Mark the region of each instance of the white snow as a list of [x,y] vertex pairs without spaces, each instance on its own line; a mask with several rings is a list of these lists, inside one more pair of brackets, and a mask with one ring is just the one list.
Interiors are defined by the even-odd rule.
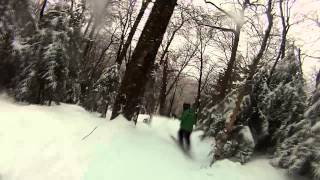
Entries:
[[249,127],[247,126],[245,126],[241,129],[240,133],[240,135],[241,133],[244,138],[244,139],[246,142],[250,142],[252,143],[252,147],[256,146],[254,144],[254,140],[251,132]]
[[[209,167],[210,160],[207,155],[211,147],[210,140],[199,141],[200,131],[192,133],[192,147],[193,159],[188,159],[168,136],[176,134],[179,124],[177,120],[158,117],[154,117],[150,126],[139,121],[137,127],[120,117],[112,122],[99,118],[97,114],[87,112],[79,106],[63,104],[59,106],[48,107],[42,106],[17,104],[4,95],[0,95],[0,102],[0,179],[7,180],[124,180],[128,179],[133,180],[221,180],[284,180],[288,179],[283,171],[275,169],[269,164],[267,159],[256,159],[243,166],[228,160],[219,161]],[[98,127],[92,134],[83,140],[96,126]]]

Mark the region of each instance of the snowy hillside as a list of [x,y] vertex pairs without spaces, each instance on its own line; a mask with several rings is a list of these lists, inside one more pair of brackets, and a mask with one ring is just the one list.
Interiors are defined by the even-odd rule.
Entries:
[[[215,180],[257,180],[283,180],[287,179],[284,172],[273,168],[265,159],[254,160],[244,166],[227,160],[215,163],[212,167],[207,166],[211,160],[207,157],[210,147],[211,141],[200,141],[198,137],[202,132],[195,132],[192,136],[192,143],[193,160],[189,159],[184,155],[170,138],[170,134],[175,134],[180,124],[177,120],[155,117],[153,122],[150,126],[141,122],[136,127],[122,118],[117,119],[111,122],[100,118],[95,114],[90,114],[80,107],[66,104],[51,107],[31,105],[18,105],[2,94],[0,98],[0,119],[1,123],[0,130],[0,180],[105,180],[122,180],[126,179],[135,180],[177,180],[181,179],[188,180]],[[84,139],[96,126],[98,127],[92,134]]]

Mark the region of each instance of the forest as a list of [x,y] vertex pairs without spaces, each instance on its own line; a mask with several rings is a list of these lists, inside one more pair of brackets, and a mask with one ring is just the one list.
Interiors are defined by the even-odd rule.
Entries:
[[[320,2],[315,0],[142,0],[0,0],[0,94],[0,146],[5,141],[1,136],[10,127],[3,124],[14,116],[14,111],[9,115],[10,108],[25,107],[28,113],[31,107],[39,107],[42,113],[71,105],[79,107],[107,123],[119,121],[119,117],[123,117],[129,123],[138,128],[143,115],[143,124],[156,124],[161,121],[172,121],[182,118],[185,111],[183,104],[190,104],[195,113],[194,135],[199,133],[199,141],[210,141],[209,153],[204,154],[210,168],[226,159],[244,166],[253,162],[258,157],[265,157],[273,168],[285,170],[289,177],[301,177],[314,180],[320,180],[320,9]],[[0,179],[2,179],[2,165],[0,161]],[[105,131],[111,131],[112,127],[105,127]],[[87,138],[95,133],[96,126]],[[15,105],[7,104],[9,98]],[[120,148],[131,148],[129,144]]]

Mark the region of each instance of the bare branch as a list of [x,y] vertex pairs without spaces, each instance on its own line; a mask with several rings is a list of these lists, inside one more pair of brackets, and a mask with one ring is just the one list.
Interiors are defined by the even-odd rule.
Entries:
[[312,21],[313,22],[319,27],[320,27],[320,22],[319,17],[312,18],[305,15],[304,16],[305,18]]
[[210,2],[212,1],[205,0],[205,3],[210,4],[216,8],[220,11],[222,12],[232,19],[234,19],[234,16],[233,16],[229,13],[215,4],[216,3]]
[[236,33],[234,29],[227,28],[215,26],[213,25],[205,24],[198,22],[196,23],[199,25],[200,25],[212,28],[220,30],[225,32],[229,32]]
[[319,59],[320,61],[320,56],[314,56],[305,54],[305,56],[313,59]]

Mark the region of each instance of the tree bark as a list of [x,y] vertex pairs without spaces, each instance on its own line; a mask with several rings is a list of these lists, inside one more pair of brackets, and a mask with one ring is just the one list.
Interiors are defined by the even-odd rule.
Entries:
[[199,72],[198,87],[196,101],[196,108],[195,106],[197,114],[201,111],[199,111],[201,100],[200,100],[201,98],[201,87],[202,83],[203,69],[203,64],[204,66],[203,61],[204,61],[203,56],[205,48],[203,44],[203,40],[201,30],[200,28],[199,34],[200,32],[199,36],[200,40],[200,67]]
[[174,89],[174,91],[172,97],[170,101],[170,104],[168,114],[171,118],[172,116],[172,111],[175,99],[176,95],[176,94],[178,83],[177,83]]
[[120,113],[123,113],[124,117],[130,121],[134,121],[136,122],[139,111],[140,104],[142,95],[144,94],[145,86],[147,82],[147,78],[154,64],[156,55],[161,43],[168,24],[173,13],[177,0],[157,0],[154,4],[153,8],[143,30],[139,40],[135,49],[133,53],[132,58],[127,65],[127,69],[123,78],[114,106],[111,118],[112,119],[116,118]]
[[92,28],[89,34],[88,38],[85,42],[84,49],[83,48],[83,53],[82,58],[83,56],[83,62],[85,68],[86,66],[88,62],[87,63],[88,56],[92,47],[94,43],[93,37],[95,33],[97,26],[97,24],[95,23]]
[[163,63],[162,79],[162,82],[160,91],[159,100],[159,114],[162,115],[166,115],[166,109],[165,109],[167,93],[168,76],[168,54]]
[[281,40],[280,47],[277,56],[273,65],[270,71],[269,78],[268,76],[267,84],[269,85],[272,76],[279,61],[285,57],[286,41],[289,28],[290,27],[289,24],[287,24],[285,23],[289,21],[287,16],[287,20],[285,20],[285,16],[283,10],[283,0],[279,0],[279,8],[281,23],[282,27]]
[[200,112],[201,98],[201,87],[202,83],[203,71],[203,59],[201,56],[200,65],[200,71],[198,83],[197,95],[196,102],[196,109],[197,113]]
[[319,70],[316,77],[316,87],[314,88],[317,88],[320,83],[320,70]]
[[255,58],[253,60],[252,65],[251,63],[249,74],[244,85],[240,91],[238,95],[236,103],[235,102],[236,106],[234,109],[232,114],[231,114],[229,123],[227,125],[227,130],[230,132],[236,121],[236,118],[240,110],[240,106],[244,96],[251,93],[249,88],[252,82],[253,77],[257,69],[258,64],[260,61],[260,60],[262,57],[266,47],[267,42],[269,38],[271,30],[273,23],[272,16],[270,16],[269,21],[268,29],[267,29],[261,46],[259,52]]
[[253,60],[252,63],[249,68],[249,73],[245,83],[239,90],[239,91],[235,104],[235,108],[234,108],[229,121],[227,121],[226,126],[224,130],[224,134],[218,141],[215,155],[217,159],[223,158],[222,156],[223,152],[223,148],[226,142],[229,138],[233,129],[235,124],[236,124],[237,117],[241,109],[241,104],[244,97],[245,96],[251,93],[250,85],[251,85],[253,77],[257,70],[258,66],[259,63],[266,49],[268,40],[270,36],[271,31],[273,24],[273,17],[271,13],[272,11],[272,0],[268,0],[268,6],[266,14],[267,14],[268,20],[269,23],[264,35],[260,49],[258,53]]
[[47,0],[44,0],[42,6],[40,13],[40,19],[43,17],[45,9],[47,4]]
[[240,31],[242,27],[240,27],[242,26],[237,24],[236,29],[234,33],[234,39],[232,47],[230,59],[228,63],[227,69],[226,69],[222,79],[220,92],[219,93],[219,97],[218,101],[222,100],[226,95],[231,86],[230,83],[233,69],[235,64],[237,52],[238,47],[240,38]]

